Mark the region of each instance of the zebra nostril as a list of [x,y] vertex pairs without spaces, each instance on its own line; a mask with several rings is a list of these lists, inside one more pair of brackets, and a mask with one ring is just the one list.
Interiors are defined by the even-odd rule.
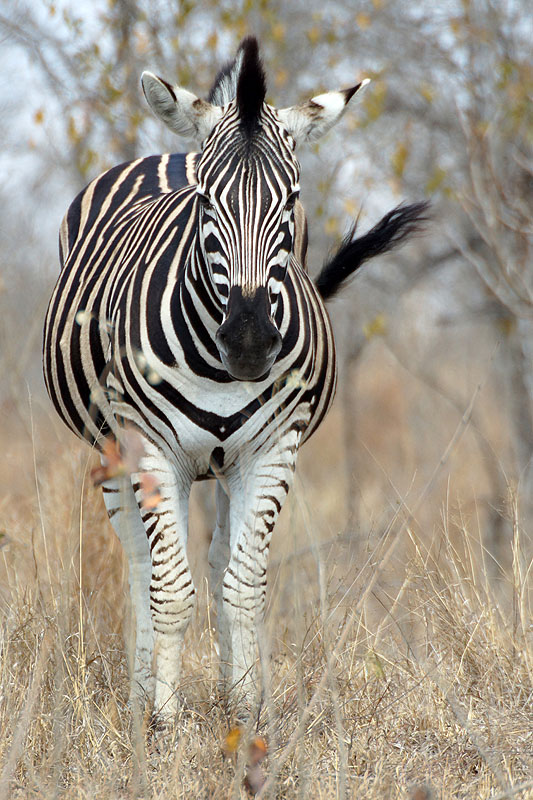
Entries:
[[216,343],[219,350],[223,355],[228,355],[228,347],[227,342],[228,336],[226,332],[220,328],[219,329],[216,334]]
[[281,336],[279,332],[275,330],[270,337],[270,341],[267,353],[268,357],[278,354],[281,348]]

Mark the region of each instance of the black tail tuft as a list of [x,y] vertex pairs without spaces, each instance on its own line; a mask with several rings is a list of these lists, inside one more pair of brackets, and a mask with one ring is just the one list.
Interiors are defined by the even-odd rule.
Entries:
[[338,250],[324,265],[315,282],[322,299],[327,300],[334,296],[350,276],[354,274],[363,263],[373,257],[390,251],[410,237],[422,231],[429,218],[430,202],[425,201],[407,205],[400,205],[389,212],[369,231],[360,237],[354,238],[357,222],[343,240]]

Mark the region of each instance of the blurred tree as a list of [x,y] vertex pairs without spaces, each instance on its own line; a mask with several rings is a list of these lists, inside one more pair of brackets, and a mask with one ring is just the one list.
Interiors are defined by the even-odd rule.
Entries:
[[[527,520],[533,520],[533,352],[532,348],[533,294],[533,237],[532,222],[533,194],[533,52],[531,48],[532,22],[526,1],[502,5],[481,0],[465,0],[459,4],[452,4],[437,17],[419,12],[413,20],[412,38],[407,36],[399,3],[387,3],[387,9],[403,22],[402,59],[407,55],[405,66],[394,64],[395,77],[388,82],[383,114],[396,116],[406,132],[391,154],[391,164],[399,182],[408,191],[423,180],[428,191],[435,196],[437,211],[449,245],[441,246],[440,259],[456,261],[459,253],[464,257],[463,272],[481,283],[477,302],[463,277],[460,286],[464,294],[460,304],[446,316],[460,320],[484,317],[496,326],[500,349],[500,380],[509,386],[508,393],[502,392],[501,408],[508,396],[508,415],[516,461],[515,474],[521,479],[522,509]],[[405,88],[408,84],[407,69],[416,69],[421,77],[416,96]],[[419,50],[417,61],[410,60],[408,41]],[[502,475],[497,490],[502,497]]]
[[[385,343],[422,382],[434,388],[456,408],[466,408],[469,399],[461,390],[444,386],[439,375],[443,358],[448,359],[449,338],[440,336],[431,350],[411,347],[412,337],[398,334],[398,313],[406,331],[405,303],[425,286],[433,296],[437,312],[431,326],[434,331],[455,324],[471,328],[489,324],[500,347],[494,359],[498,376],[501,413],[507,417],[515,458],[514,474],[520,479],[524,519],[533,520],[533,328],[532,216],[533,200],[533,52],[530,45],[533,25],[526,0],[502,5],[484,0],[464,0],[438,7],[424,2],[408,10],[400,0],[375,1],[352,15],[352,24],[338,29],[331,51],[344,67],[358,26],[357,57],[360,64],[372,65],[373,89],[363,99],[364,116],[351,122],[371,164],[366,180],[392,196],[418,196],[423,186],[434,200],[434,224],[425,262],[409,260],[410,250],[393,257],[400,270],[373,264],[371,275],[360,278],[365,291],[353,294],[350,314],[352,325],[343,331],[344,374],[350,379],[342,395],[346,412],[347,472],[362,474],[351,423],[354,418],[354,376],[366,343],[360,329],[377,318],[385,321],[372,335],[383,336]],[[495,511],[509,489],[497,455],[485,469],[493,489],[488,499],[493,544],[502,537],[502,519]],[[341,175],[332,184],[327,207],[351,200],[349,185],[361,160],[351,156],[349,144]],[[349,493],[349,517],[356,520],[356,493]],[[486,464],[485,434],[478,419],[479,440]],[[357,335],[352,335],[354,319],[362,320]],[[422,322],[418,330],[421,339],[429,338]],[[447,307],[436,299],[439,288]],[[365,308],[357,299],[364,295]]]

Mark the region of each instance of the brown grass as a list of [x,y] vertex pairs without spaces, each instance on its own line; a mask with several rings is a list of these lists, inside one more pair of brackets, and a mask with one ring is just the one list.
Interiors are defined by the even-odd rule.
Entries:
[[[381,525],[379,516],[364,518],[357,538],[344,530],[344,496],[350,485],[338,479],[342,434],[338,407],[303,453],[297,486],[281,518],[272,549],[268,619],[262,648],[266,701],[256,728],[268,743],[269,754],[262,764],[267,782],[260,797],[301,798],[533,798],[533,659],[530,594],[531,547],[519,521],[517,500],[511,496],[505,508],[512,534],[500,566],[483,549],[483,523],[449,497],[431,528],[422,523],[435,499],[430,473],[416,493],[408,481],[399,489],[391,524]],[[126,564],[89,475],[92,456],[37,406],[31,416],[21,400],[22,410],[4,408],[1,471],[0,530],[3,562],[0,589],[0,797],[89,798],[244,798],[245,749],[236,758],[224,755],[224,742],[231,723],[215,693],[217,669],[215,622],[205,583],[205,555],[212,515],[210,488],[203,486],[193,496],[190,553],[200,592],[196,615],[188,635],[183,675],[183,706],[171,741],[155,742],[128,709]],[[368,483],[362,492],[362,509],[375,505],[376,486]],[[437,480],[446,482],[455,448],[442,465],[437,457]],[[375,440],[366,429],[367,447]]]

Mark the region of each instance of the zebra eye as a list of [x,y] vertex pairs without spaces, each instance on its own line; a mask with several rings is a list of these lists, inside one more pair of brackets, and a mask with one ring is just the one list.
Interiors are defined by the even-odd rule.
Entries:
[[208,196],[197,192],[200,206],[203,210],[208,211],[212,211],[213,207],[210,200]]
[[269,300],[270,303],[273,304],[277,302],[279,294],[279,290],[277,293],[273,288],[269,288],[268,292]]
[[299,196],[299,191],[294,191],[296,192],[291,193],[288,198],[285,207],[288,210],[292,210],[294,207],[295,203]]

